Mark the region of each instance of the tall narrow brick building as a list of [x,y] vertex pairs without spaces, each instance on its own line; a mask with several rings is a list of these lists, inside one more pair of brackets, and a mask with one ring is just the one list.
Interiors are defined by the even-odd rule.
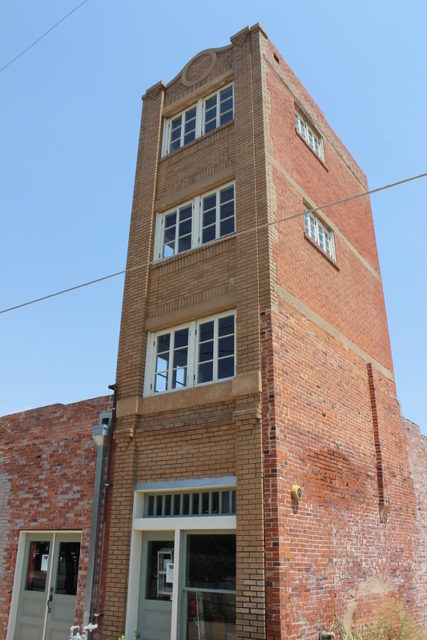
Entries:
[[136,629],[144,640],[315,639],[337,614],[347,622],[371,618],[388,598],[397,598],[415,612],[419,605],[413,585],[415,537],[415,501],[394,379],[382,285],[370,204],[366,196],[329,207],[322,205],[367,191],[366,177],[258,24],[233,35],[230,46],[202,51],[168,84],[159,82],[144,94],[118,360],[113,479],[101,638],[116,640],[125,627],[130,638]]

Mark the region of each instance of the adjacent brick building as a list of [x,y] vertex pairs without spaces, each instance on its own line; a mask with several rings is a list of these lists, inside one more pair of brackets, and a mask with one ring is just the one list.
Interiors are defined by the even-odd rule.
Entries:
[[[94,504],[94,493],[97,447],[92,438],[92,429],[102,421],[110,421],[110,398],[102,397],[67,405],[56,404],[0,418],[0,639],[15,640],[68,638],[71,623],[82,623],[85,606],[91,527]],[[49,606],[46,600],[52,594]]]
[[399,598],[407,608],[416,611],[419,592],[415,586],[417,540],[416,503],[396,393],[380,272],[369,197],[322,206],[367,191],[367,179],[259,25],[232,36],[231,45],[198,53],[169,84],[158,83],[145,93],[136,174],[117,371],[117,417],[114,436],[114,470],[102,638],[115,640],[125,626],[129,637],[137,629],[145,640],[169,638],[244,639],[315,638],[337,613],[348,623],[374,618],[387,598]]

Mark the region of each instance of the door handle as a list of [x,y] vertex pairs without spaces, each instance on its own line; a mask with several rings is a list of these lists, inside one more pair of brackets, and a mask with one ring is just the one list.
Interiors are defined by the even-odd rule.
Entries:
[[50,590],[50,594],[48,599],[47,602],[48,613],[51,613],[51,605],[53,598],[53,587],[51,587]]

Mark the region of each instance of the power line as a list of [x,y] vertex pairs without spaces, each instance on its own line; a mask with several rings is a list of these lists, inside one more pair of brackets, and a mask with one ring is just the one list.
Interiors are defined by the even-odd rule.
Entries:
[[[289,221],[302,216],[308,213],[314,213],[330,207],[373,194],[392,188],[426,177],[427,177],[427,172],[416,175],[360,193],[327,203],[318,207],[308,209],[265,223],[235,233],[233,237],[244,235],[258,230],[267,228],[274,225]],[[124,274],[129,273],[150,265],[154,264],[153,260],[133,266],[127,269],[122,270],[66,288],[19,304],[0,310],[0,314],[2,314],[24,307],[77,290]]]
[[16,61],[26,53],[37,44],[46,36],[75,12],[82,6],[90,0],[84,0],[58,21],[53,25],[45,32],[24,49],[21,51],[4,65],[0,69],[0,73],[2,72]]

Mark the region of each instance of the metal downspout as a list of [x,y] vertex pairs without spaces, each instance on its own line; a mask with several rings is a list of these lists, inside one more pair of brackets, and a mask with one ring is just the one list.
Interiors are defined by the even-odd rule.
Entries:
[[105,510],[107,498],[108,482],[115,401],[115,396],[113,411],[103,412],[100,416],[100,423],[92,428],[92,437],[97,447],[97,452],[93,499],[92,517],[88,553],[88,565],[85,596],[84,600],[83,627],[91,622],[98,623],[99,614],[94,610],[98,600],[99,580],[99,572],[101,560],[100,555],[102,553],[103,545]]

